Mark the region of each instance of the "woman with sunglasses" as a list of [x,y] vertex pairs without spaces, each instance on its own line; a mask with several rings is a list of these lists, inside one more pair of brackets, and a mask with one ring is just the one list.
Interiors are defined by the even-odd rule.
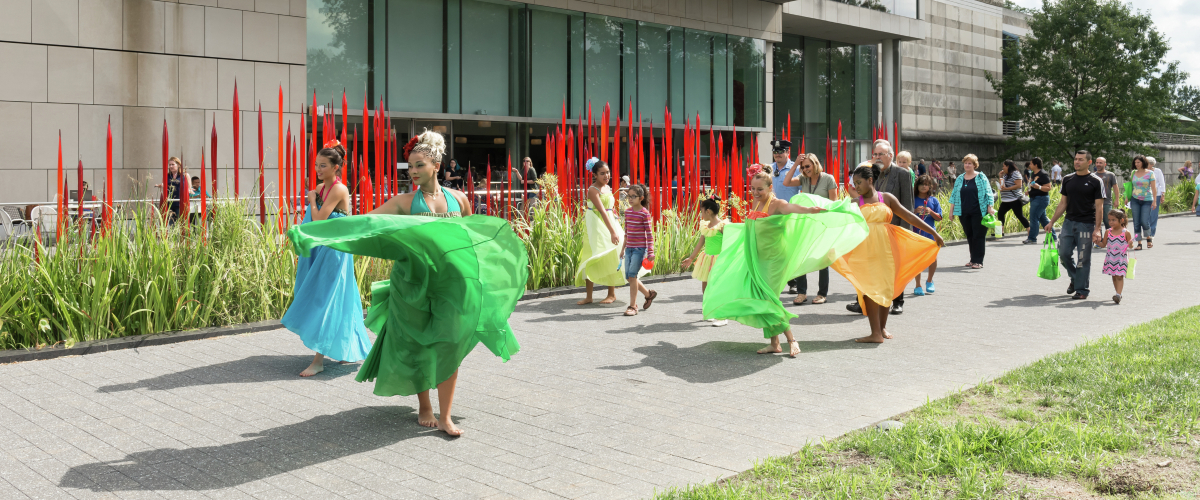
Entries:
[[[837,183],[833,176],[824,172],[818,157],[814,154],[810,153],[799,156],[784,180],[784,185],[790,187],[798,187],[800,193],[806,193],[832,200],[838,199],[837,188]],[[829,267],[818,270],[818,293],[811,303],[816,304],[822,304],[826,302],[829,288]],[[799,293],[793,301],[793,305],[801,305],[807,301],[807,274],[797,277]],[[801,175],[796,176],[798,168]]]

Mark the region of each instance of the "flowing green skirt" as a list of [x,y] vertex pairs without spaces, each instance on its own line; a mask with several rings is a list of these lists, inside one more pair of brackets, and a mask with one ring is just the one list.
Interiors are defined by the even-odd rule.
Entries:
[[378,335],[358,374],[357,381],[375,380],[374,393],[381,396],[410,395],[434,388],[457,371],[463,358],[481,341],[495,355],[507,360],[520,349],[508,321],[524,291],[528,277],[528,259],[524,245],[504,219],[479,215],[462,218],[380,215],[361,215],[294,226],[287,232],[297,254],[307,256],[313,247],[324,246],[351,254],[394,260],[390,280],[372,283],[372,299],[365,325]]
[[703,300],[703,314],[705,319],[731,319],[748,326],[762,328],[767,339],[789,329],[789,321],[796,316],[785,309],[779,297],[788,280],[829,266],[842,255],[851,251],[866,238],[869,228],[856,204],[849,200],[833,201],[801,192],[789,201],[794,204],[826,208],[826,213],[777,215],[725,226],[721,252],[711,272]]

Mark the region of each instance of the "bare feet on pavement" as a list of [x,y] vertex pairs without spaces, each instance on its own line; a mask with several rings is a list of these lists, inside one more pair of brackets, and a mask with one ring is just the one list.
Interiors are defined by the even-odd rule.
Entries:
[[458,437],[464,434],[464,431],[456,426],[454,424],[448,417],[444,419],[439,419],[436,424],[437,428],[453,437]]
[[429,428],[439,427],[439,420],[435,417],[432,409],[425,410],[423,409],[419,411],[418,420],[418,424],[425,427],[431,427]]
[[314,361],[313,363],[299,374],[299,376],[304,377],[310,377],[322,372],[323,370],[323,363],[318,361]]

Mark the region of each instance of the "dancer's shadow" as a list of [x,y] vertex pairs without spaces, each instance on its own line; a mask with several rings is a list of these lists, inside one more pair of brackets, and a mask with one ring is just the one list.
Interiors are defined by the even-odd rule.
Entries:
[[784,361],[783,355],[757,355],[756,350],[761,348],[766,344],[735,342],[711,341],[693,347],[681,348],[667,342],[660,342],[656,345],[635,348],[633,351],[646,356],[639,364],[600,367],[607,370],[631,370],[645,367],[654,368],[669,376],[681,379],[690,383],[711,383],[727,381],[747,376],[771,367]]
[[700,294],[688,295],[682,295],[664,296],[655,300],[656,303],[679,303],[684,302],[701,303],[703,299],[703,295]]
[[[152,390],[170,390],[185,387],[229,383],[257,383],[299,379],[298,373],[311,363],[311,355],[257,355],[238,360],[199,367],[146,379],[137,382],[104,386],[96,390],[101,393],[119,392],[142,388]],[[324,371],[313,378],[320,380],[324,380],[351,375],[358,370],[360,363],[341,364],[327,359],[324,365]]]
[[1164,244],[1166,245],[1170,245],[1189,246],[1200,245],[1200,242],[1168,242]]
[[1059,308],[1089,308],[1095,310],[1101,307],[1110,306],[1117,306],[1117,304],[1111,301],[1084,300],[1080,301],[1071,300],[1072,301],[1058,305]]
[[810,310],[794,310],[790,311],[797,315],[797,318],[792,319],[790,323],[795,326],[814,326],[849,323],[861,320],[866,320],[867,316],[846,311],[843,305],[841,313],[829,314],[811,314],[807,312]]
[[613,303],[605,305],[598,303],[605,298],[606,291],[597,290],[593,304],[581,305],[576,304],[583,296],[572,296],[558,299],[538,301],[527,304],[519,304],[515,312],[520,315],[531,314],[536,314],[540,316],[522,321],[530,323],[559,322],[604,321],[611,320],[614,313],[619,313],[624,310],[620,299]]
[[1026,295],[1024,296],[1008,297],[995,300],[984,307],[989,308],[997,308],[1020,307],[1025,308],[1050,306],[1071,301],[1071,296],[1064,295],[1062,296],[1050,297],[1043,295]]
[[711,328],[711,323],[687,323],[665,322],[657,321],[649,324],[639,325],[634,325],[619,329],[607,330],[606,333],[615,334],[624,334],[631,333],[640,334],[663,333],[670,333],[691,332],[699,330],[700,327],[707,327]]
[[386,406],[357,408],[332,415],[322,415],[306,421],[269,429],[260,433],[244,434],[245,440],[227,444],[183,449],[167,448],[133,453],[121,460],[80,465],[69,469],[60,480],[59,487],[108,491],[155,490],[207,490],[229,488],[329,461],[386,447],[401,441],[424,435],[446,436],[437,430],[418,426],[415,422],[415,411],[409,407]]

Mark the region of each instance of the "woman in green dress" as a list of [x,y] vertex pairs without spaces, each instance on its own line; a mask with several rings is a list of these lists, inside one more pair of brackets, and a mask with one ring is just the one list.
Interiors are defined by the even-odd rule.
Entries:
[[[413,184],[419,189],[393,197],[369,214],[295,226],[288,233],[298,253],[305,254],[314,246],[326,246],[349,253],[394,260],[390,280],[374,283],[366,324],[378,336],[357,377],[358,382],[374,380],[376,396],[419,395],[418,423],[459,437],[463,432],[450,418],[459,365],[479,342],[506,361],[520,348],[507,321],[524,291],[528,275],[528,258],[523,243],[504,219],[472,214],[470,203],[464,193],[438,185],[438,173],[446,146],[441,134],[427,131],[410,141],[404,150]],[[440,413],[435,416],[428,391],[437,387]]]

